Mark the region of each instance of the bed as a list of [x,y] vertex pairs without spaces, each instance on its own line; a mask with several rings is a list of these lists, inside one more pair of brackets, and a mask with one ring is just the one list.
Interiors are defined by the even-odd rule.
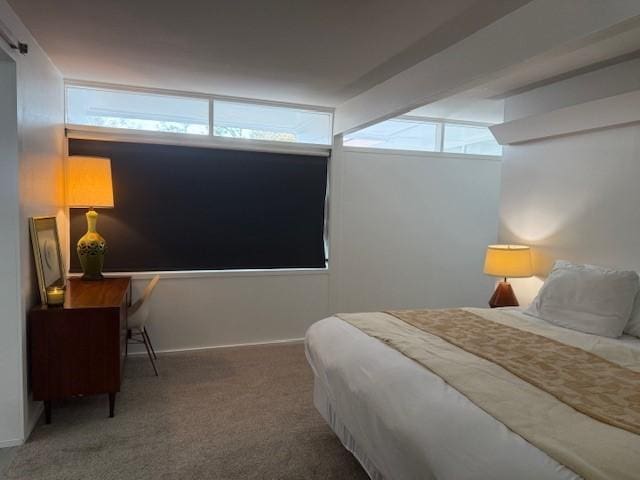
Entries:
[[[544,391],[533,392],[539,397],[519,396],[528,389],[539,390],[509,371],[504,371],[503,388],[513,388],[503,395],[490,391],[482,391],[483,375],[492,381],[496,371],[489,368],[478,370],[477,389],[472,385],[463,395],[456,386],[456,376],[438,375],[438,362],[457,363],[438,350],[423,353],[421,344],[410,348],[421,350],[414,355],[428,355],[435,363],[427,368],[409,354],[400,339],[395,345],[367,330],[368,322],[399,322],[391,313],[375,313],[332,316],[310,326],[305,339],[306,353],[315,377],[314,404],[346,448],[352,452],[373,480],[437,479],[441,480],[492,479],[572,480],[582,478],[640,478],[640,434],[602,422],[575,410]],[[625,335],[616,339],[569,330],[532,317],[517,309],[460,309],[465,314],[520,329],[597,355],[640,376],[640,339]],[[514,421],[498,420],[487,405],[501,404]],[[540,430],[549,437],[539,441]],[[412,325],[407,325],[408,332],[412,335]]]

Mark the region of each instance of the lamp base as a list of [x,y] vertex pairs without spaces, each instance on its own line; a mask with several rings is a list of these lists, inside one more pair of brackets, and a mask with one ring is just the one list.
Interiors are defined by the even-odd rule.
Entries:
[[519,304],[511,286],[509,282],[503,281],[499,282],[493,295],[489,301],[489,305],[491,308],[519,306]]
[[87,234],[80,238],[77,244],[77,252],[83,272],[82,280],[103,280],[102,270],[104,262],[104,256],[106,249],[106,242],[102,236],[96,232],[96,226],[98,214],[94,210],[90,209],[86,214],[88,226]]
[[103,280],[104,276],[100,273],[96,274],[88,274],[86,273],[81,276],[81,280],[90,281],[94,281]]

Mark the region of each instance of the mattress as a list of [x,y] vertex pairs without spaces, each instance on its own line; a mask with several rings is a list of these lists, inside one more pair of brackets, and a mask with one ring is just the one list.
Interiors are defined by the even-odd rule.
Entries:
[[[469,479],[543,479],[566,480],[580,477],[510,430],[427,369],[398,352],[336,317],[329,317],[313,325],[306,335],[306,353],[315,376],[314,403],[347,448],[352,451],[372,478],[393,480],[416,479],[464,480]],[[611,340],[640,348],[640,340],[624,336],[621,340]],[[518,311],[511,311],[512,315],[523,315]]]

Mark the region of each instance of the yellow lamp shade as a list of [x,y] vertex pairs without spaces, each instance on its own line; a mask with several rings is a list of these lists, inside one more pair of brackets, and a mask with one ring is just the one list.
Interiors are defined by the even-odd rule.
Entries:
[[111,163],[109,158],[83,156],[71,156],[67,158],[66,175],[66,201],[68,206],[73,207],[85,207],[89,208],[94,207],[108,208],[114,206],[111,170]]
[[530,249],[528,246],[516,245],[490,245],[487,249],[485,258],[484,269],[485,274],[498,277],[529,277],[533,275]]

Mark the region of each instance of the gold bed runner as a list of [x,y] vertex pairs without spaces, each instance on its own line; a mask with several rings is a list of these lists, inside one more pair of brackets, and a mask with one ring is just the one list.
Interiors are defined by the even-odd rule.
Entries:
[[[640,352],[624,343],[532,321],[499,309],[464,309],[443,311],[408,311],[388,313],[378,312],[339,314],[339,318],[366,334],[383,342],[435,374],[477,406],[540,450],[585,479],[594,480],[638,480],[640,469],[640,435],[634,433],[638,428],[639,382]],[[629,428],[617,428],[620,422]],[[537,387],[543,381],[546,387]]]
[[640,373],[625,368],[579,348],[564,344],[549,338],[485,319],[468,311],[457,309],[442,310],[411,310],[386,312],[425,332],[435,335],[468,352],[497,364],[527,382],[545,391],[580,412],[600,421],[640,435]]

